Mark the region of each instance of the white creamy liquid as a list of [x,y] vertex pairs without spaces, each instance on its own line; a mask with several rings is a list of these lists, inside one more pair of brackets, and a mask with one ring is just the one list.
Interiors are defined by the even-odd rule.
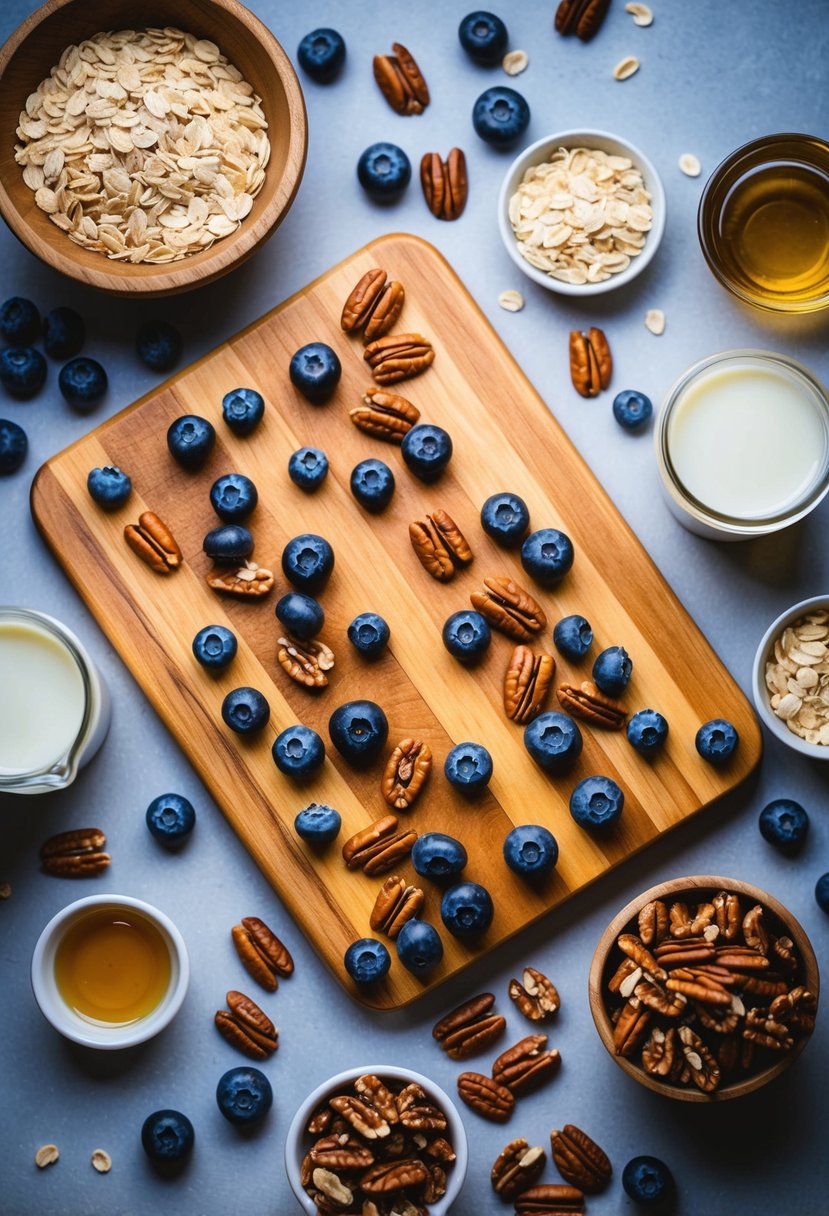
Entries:
[[53,635],[32,623],[0,622],[0,771],[7,773],[32,772],[48,768],[66,753],[80,732],[85,710],[85,693],[81,671],[69,650]]
[[819,397],[805,384],[780,369],[744,361],[704,371],[682,393],[673,407],[666,438],[671,461],[678,477],[691,496],[716,513],[745,520],[762,519],[781,515],[808,492],[823,468],[827,439]]

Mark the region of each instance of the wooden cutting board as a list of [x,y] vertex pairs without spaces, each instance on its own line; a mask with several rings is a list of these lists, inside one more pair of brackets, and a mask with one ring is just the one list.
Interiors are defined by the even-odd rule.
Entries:
[[[353,772],[328,742],[327,721],[337,704],[365,696],[382,704],[390,721],[389,748],[408,735],[428,741],[436,760],[430,782],[405,821],[420,833],[436,829],[460,837],[470,853],[465,876],[487,885],[495,900],[495,921],[481,942],[464,946],[441,927],[439,889],[405,864],[399,872],[427,888],[425,916],[442,930],[446,955],[428,984],[437,984],[744,779],[760,759],[761,736],[748,703],[447,263],[434,248],[414,236],[392,235],[373,242],[226,343],[49,461],[37,475],[31,496],[34,519],[69,577],[304,932],[348,989],[371,1006],[395,1009],[425,990],[395,959],[387,980],[375,991],[358,993],[342,968],[343,952],[354,939],[369,934],[369,914],[382,879],[347,871],[340,854],[341,841],[387,811],[379,790],[382,760],[366,773]],[[441,626],[487,575],[506,573],[529,585],[516,556],[498,548],[480,528],[479,511],[488,494],[506,489],[522,494],[531,509],[531,527],[560,526],[573,539],[575,567],[554,592],[532,586],[552,623],[570,612],[585,614],[595,630],[594,650],[581,666],[558,657],[557,681],[587,679],[591,660],[605,645],[624,644],[635,662],[626,704],[659,709],[671,723],[667,747],[652,763],[637,756],[622,733],[583,728],[585,746],[575,771],[553,781],[534,765],[502,707],[502,679],[514,643],[497,633],[482,665],[464,669],[441,646]],[[427,487],[407,473],[398,448],[359,433],[347,416],[370,381],[359,341],[340,332],[341,304],[361,274],[378,265],[405,285],[406,302],[399,326],[431,337],[437,356],[428,372],[396,388],[453,437],[456,454],[439,483]],[[292,536],[309,530],[329,538],[336,553],[336,569],[321,598],[327,618],[323,636],[337,654],[329,688],[317,696],[292,682],[276,664],[275,600],[287,589],[279,567],[282,548]],[[214,478],[233,469],[253,478],[261,500],[251,520],[256,560],[277,573],[277,587],[264,601],[249,602],[219,596],[207,587],[203,537],[217,522],[207,497]],[[430,579],[408,544],[408,522],[442,506],[459,523],[474,551],[474,563],[445,586]],[[561,847],[555,875],[538,888],[521,881],[502,862],[501,843],[512,825],[537,822],[550,827]],[[568,814],[568,796],[579,779],[598,772],[617,780],[626,794],[619,828],[602,840],[579,829]],[[335,396],[321,408],[310,405],[291,387],[287,367],[293,351],[310,340],[325,340],[340,354],[344,375]],[[277,733],[298,720],[318,730],[329,748],[322,774],[301,787],[275,770],[269,749]],[[165,578],[154,573],[127,548],[121,532],[149,508],[170,525],[185,555],[185,567]],[[487,796],[470,803],[447,784],[441,766],[452,744],[480,740],[494,756],[494,776]],[[202,471],[187,474],[168,456],[167,425],[184,412],[201,413],[217,426],[216,448]],[[271,704],[270,725],[254,740],[242,740],[223,726],[219,707],[228,689],[255,685]],[[382,515],[368,515],[349,494],[349,472],[367,455],[383,458],[394,470],[398,489]],[[206,674],[193,659],[191,641],[201,626],[227,624],[240,640],[234,664],[217,678]],[[221,396],[240,384],[259,388],[267,400],[265,420],[251,436],[239,439],[221,422]],[[331,804],[343,815],[342,837],[320,856],[296,837],[295,813],[312,801]],[[718,715],[732,720],[742,737],[733,763],[719,771],[697,757],[693,739],[699,724]],[[134,492],[126,507],[109,516],[92,504],[85,487],[89,469],[106,463],[121,465],[132,476]],[[392,627],[389,651],[374,664],[361,659],[346,640],[347,623],[364,609],[380,612]],[[287,478],[287,458],[304,443],[322,447],[331,459],[330,473],[320,492],[305,494]]]

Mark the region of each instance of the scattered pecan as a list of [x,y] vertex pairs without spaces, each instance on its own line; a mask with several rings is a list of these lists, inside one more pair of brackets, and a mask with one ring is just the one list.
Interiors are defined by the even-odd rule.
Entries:
[[274,586],[274,577],[271,571],[251,561],[245,561],[239,567],[231,568],[214,567],[206,577],[207,585],[215,591],[243,598],[258,598],[268,594]]
[[551,1131],[551,1149],[554,1163],[565,1180],[586,1193],[597,1193],[605,1189],[612,1176],[612,1164],[605,1152],[583,1131],[574,1125],[567,1123],[562,1130]]
[[104,849],[107,836],[98,828],[85,828],[66,831],[55,835],[46,840],[40,850],[41,867],[44,873],[60,877],[92,877],[102,873],[110,865],[111,857]]
[[584,1193],[576,1187],[559,1184],[540,1184],[521,1193],[515,1200],[515,1210],[516,1216],[567,1216],[574,1213],[580,1216],[585,1212]]
[[357,428],[376,438],[399,444],[417,422],[421,413],[411,402],[400,396],[370,384],[364,393],[361,406],[350,410],[351,421]]
[[574,34],[582,41],[588,41],[597,33],[603,22],[610,6],[610,0],[561,0],[555,14],[554,25],[557,32],[563,36]]
[[428,106],[430,98],[428,87],[418,66],[411,54],[402,44],[395,42],[392,46],[392,55],[375,55],[373,62],[374,76],[382,92],[389,104],[398,114],[405,115],[420,114]]
[[546,1153],[542,1146],[530,1146],[526,1139],[518,1138],[506,1145],[494,1162],[490,1174],[491,1184],[496,1194],[503,1200],[511,1201],[534,1184],[542,1174],[546,1163]]
[[430,211],[436,218],[449,221],[459,218],[465,207],[468,195],[468,182],[465,156],[462,150],[456,147],[451,149],[446,161],[442,161],[438,153],[427,153],[422,156],[420,167],[420,177],[423,194]]
[[398,821],[395,815],[387,815],[377,820],[348,839],[343,845],[342,854],[348,869],[362,869],[366,874],[374,875],[388,872],[410,853],[418,834],[412,831],[397,832]]
[[523,984],[514,978],[510,981],[508,990],[509,996],[523,1015],[531,1021],[541,1021],[555,1014],[561,1006],[558,991],[546,975],[532,967],[526,967],[523,972]]
[[646,947],[658,946],[668,934],[669,928],[669,916],[667,908],[662,900],[652,900],[641,909],[638,915],[638,923],[639,935],[642,942]]
[[632,1055],[643,1043],[647,1035],[651,1019],[651,1012],[636,995],[630,996],[622,1008],[614,1027],[613,1038],[616,1054],[625,1057]]
[[548,1039],[547,1035],[529,1035],[500,1054],[493,1063],[491,1073],[494,1080],[509,1089],[514,1094],[521,1095],[534,1089],[551,1080],[559,1071],[561,1064],[561,1057],[557,1050],[544,1051]]
[[376,381],[380,385],[390,384],[421,374],[434,362],[435,352],[430,342],[420,334],[415,333],[390,334],[370,342],[365,348],[363,357],[373,370]]
[[492,627],[519,642],[531,642],[536,635],[544,631],[547,621],[545,613],[534,597],[508,576],[491,576],[484,579],[484,590],[471,593],[470,599],[474,608],[481,613]]
[[396,281],[387,282],[387,276],[384,270],[376,268],[365,273],[352,290],[344,305],[341,318],[341,327],[347,334],[363,329],[363,341],[367,342],[389,333],[399,317],[405,298],[405,291],[402,284]]
[[258,917],[246,917],[231,930],[233,942],[241,961],[252,978],[269,992],[277,989],[277,975],[284,978],[293,974],[294,964],[288,949],[266,924]]
[[420,913],[426,899],[423,890],[408,883],[396,874],[386,879],[378,894],[370,918],[370,927],[375,931],[383,931],[390,939],[395,939],[405,923]]
[[322,688],[328,685],[327,672],[334,667],[334,655],[332,650],[320,640],[302,641],[292,636],[278,638],[277,662],[286,672],[292,680],[309,688]]
[[526,644],[518,644],[514,650],[504,675],[503,702],[507,718],[521,725],[529,723],[541,712],[551,686],[555,669],[555,659],[548,653],[535,654]]
[[277,1050],[278,1042],[278,1033],[273,1023],[255,1002],[240,992],[231,989],[226,996],[228,1010],[218,1010],[215,1015],[215,1025],[228,1042],[253,1059],[264,1060]]
[[516,1101],[512,1092],[492,1078],[476,1072],[463,1072],[457,1078],[458,1093],[463,1102],[484,1118],[494,1122],[506,1122],[512,1115]]
[[587,335],[575,330],[570,332],[569,349],[571,379],[574,387],[581,396],[588,398],[597,396],[600,391],[608,387],[612,373],[612,358],[606,337],[601,329],[592,326]]
[[627,712],[623,705],[603,693],[590,681],[583,681],[579,687],[568,683],[561,685],[557,690],[558,700],[565,711],[588,722],[593,726],[616,730],[623,728],[627,718]]
[[432,577],[441,582],[448,582],[459,568],[471,563],[473,555],[466,539],[454,520],[443,509],[438,509],[409,525],[409,535],[412,547],[421,564]]
[[462,1060],[485,1050],[500,1037],[506,1027],[506,1021],[502,1016],[492,1013],[495,998],[492,993],[484,993],[465,1002],[440,1019],[433,1028],[432,1035],[444,1051],[453,1059]]
[[713,1092],[719,1084],[721,1077],[721,1071],[714,1057],[700,1037],[686,1024],[677,1029],[683,1055],[690,1070],[691,1079],[698,1088],[705,1092]]
[[426,783],[432,767],[432,753],[428,745],[417,739],[409,738],[403,740],[395,747],[386,764],[381,780],[381,792],[386,803],[394,809],[407,810],[412,806]]
[[141,514],[137,525],[127,525],[124,529],[124,537],[129,547],[148,565],[157,573],[167,574],[181,565],[183,559],[181,551],[169,528],[154,512],[146,511]]

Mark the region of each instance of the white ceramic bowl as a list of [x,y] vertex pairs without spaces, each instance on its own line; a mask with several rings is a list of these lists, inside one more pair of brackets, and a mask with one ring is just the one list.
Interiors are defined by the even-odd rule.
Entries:
[[[165,914],[148,903],[132,897],[113,894],[101,894],[83,898],[65,907],[50,920],[38,938],[33,955],[31,975],[35,999],[47,1020],[64,1036],[85,1046],[105,1050],[115,1050],[133,1046],[152,1038],[167,1026],[181,1007],[189,982],[189,959],[184,941],[178,929]],[[140,913],[158,929],[168,948],[170,959],[170,980],[166,994],[150,1014],[128,1025],[109,1025],[90,1022],[76,1013],[62,998],[55,981],[55,956],[60,942],[67,931],[80,918],[96,908],[130,908]]]
[[[666,217],[666,201],[662,183],[653,164],[636,146],[609,132],[595,129],[558,131],[535,142],[519,154],[508,169],[498,198],[498,221],[500,233],[508,254],[522,272],[534,281],[549,290],[569,296],[586,297],[602,294],[629,283],[643,271],[655,255],[663,235]],[[653,223],[641,253],[633,258],[625,270],[602,282],[577,285],[562,282],[530,264],[521,254],[509,218],[509,203],[528,167],[546,162],[558,147],[572,148],[578,146],[597,149],[610,154],[629,157],[641,171],[646,188],[652,196]]]
[[770,705],[770,695],[765,683],[765,665],[773,650],[774,641],[786,627],[810,611],[818,608],[829,609],[829,593],[803,600],[789,608],[774,620],[763,636],[755,656],[752,674],[752,692],[757,711],[762,721],[781,742],[801,754],[820,760],[829,760],[829,745],[808,743],[790,731],[785,722],[774,713]]
[[438,1201],[428,1206],[430,1216],[445,1216],[457,1198],[465,1179],[468,1160],[468,1148],[466,1134],[459,1112],[445,1091],[424,1075],[402,1067],[382,1064],[363,1066],[346,1070],[326,1080],[310,1093],[295,1114],[288,1130],[285,1146],[285,1162],[288,1179],[300,1206],[310,1216],[315,1216],[318,1208],[303,1189],[300,1178],[301,1164],[313,1140],[304,1130],[311,1114],[328,1097],[343,1091],[362,1075],[374,1074],[384,1080],[390,1079],[405,1084],[417,1082],[445,1113],[449,1126],[446,1137],[452,1144],[456,1153],[456,1160],[448,1172],[446,1194]]

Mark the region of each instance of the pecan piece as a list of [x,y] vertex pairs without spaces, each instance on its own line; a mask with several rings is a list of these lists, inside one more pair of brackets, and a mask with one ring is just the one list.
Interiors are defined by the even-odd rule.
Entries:
[[124,529],[124,537],[130,548],[148,565],[157,573],[166,574],[180,566],[183,559],[181,551],[169,528],[154,512],[146,511],[141,514],[137,525],[127,525]]
[[698,1002],[719,1006],[731,1006],[731,993],[711,975],[692,968],[676,968],[671,973],[665,984],[666,988],[673,992],[679,993]]
[[420,1085],[416,1083],[411,1083],[398,1093],[396,1101],[401,1123],[412,1132],[443,1132],[447,1130],[448,1122],[442,1110],[432,1103]]
[[697,939],[674,940],[669,938],[657,945],[653,953],[660,966],[670,969],[675,967],[708,962],[716,957],[716,948],[703,938]]
[[397,832],[398,821],[395,815],[387,815],[377,820],[348,839],[342,847],[342,855],[348,869],[362,869],[368,875],[385,873],[395,867],[397,863],[409,854],[417,838],[417,833],[411,831]]
[[557,32],[564,36],[574,33],[581,41],[588,41],[597,33],[603,22],[610,6],[610,0],[561,0],[555,13],[554,26]]
[[791,938],[783,936],[772,938],[771,945],[771,953],[774,957],[774,961],[778,964],[783,966],[787,971],[793,972],[797,971],[798,965],[797,959],[794,950],[794,944]]
[[557,990],[550,980],[543,973],[532,967],[526,967],[523,972],[523,984],[514,978],[510,981],[508,993],[522,1014],[531,1021],[540,1021],[555,1014],[560,1007],[560,998]]
[[403,740],[395,747],[386,764],[381,781],[381,792],[386,803],[394,809],[406,810],[411,807],[419,795],[429,776],[432,765],[432,753],[428,745],[417,739],[408,738]]
[[620,703],[604,694],[590,681],[583,681],[579,687],[566,683],[557,688],[558,700],[565,711],[588,722],[592,725],[614,730],[620,730],[627,720],[627,711]]
[[570,1214],[583,1214],[585,1209],[583,1192],[576,1187],[560,1184],[540,1184],[521,1193],[515,1200],[515,1216],[530,1216],[534,1214],[541,1216],[570,1216]]
[[[607,986],[611,993],[623,995],[625,999],[632,994],[635,984],[639,982],[644,970],[630,957],[625,957],[619,965],[614,973],[608,981]],[[629,991],[622,993],[622,985],[632,979],[632,983],[628,984]]]
[[654,979],[664,981],[666,977],[666,973],[651,953],[644,947],[639,939],[631,934],[621,934],[617,940],[617,944],[620,950],[651,975]]
[[433,1028],[432,1035],[444,1051],[453,1059],[461,1060],[485,1050],[500,1037],[507,1025],[504,1018],[491,1012],[495,999],[493,993],[484,993],[465,1002],[440,1019]]
[[386,880],[378,893],[370,918],[370,927],[375,931],[382,931],[391,939],[395,939],[405,923],[419,914],[426,898],[422,889],[409,884],[397,875],[392,875]]
[[712,1053],[690,1026],[682,1025],[677,1029],[682,1051],[690,1071],[690,1077],[694,1084],[704,1092],[712,1092],[718,1087],[721,1077],[721,1071]]
[[518,1138],[506,1145],[494,1162],[490,1174],[491,1184],[498,1197],[510,1202],[535,1183],[543,1172],[546,1162],[546,1153],[542,1146],[530,1146],[526,1139]]
[[667,991],[659,984],[648,978],[644,978],[634,987],[634,996],[644,1004],[665,1016],[670,1018],[679,1017],[685,1010],[687,1003],[687,999],[682,993]]
[[651,1013],[638,996],[633,995],[626,1002],[620,1012],[613,1031],[614,1046],[616,1054],[625,1057],[632,1055],[642,1044],[647,1034],[651,1019]]
[[773,1051],[783,1052],[791,1049],[794,1041],[789,1032],[789,1028],[783,1022],[779,1022],[769,1015],[768,1011],[757,1008],[747,1010],[745,1024],[742,1031],[742,1038]]
[[369,385],[362,398],[363,405],[350,410],[350,419],[357,428],[374,437],[389,442],[399,444],[417,422],[421,413],[411,402],[400,396],[373,385]]
[[350,1095],[339,1095],[330,1099],[329,1106],[355,1131],[366,1140],[381,1139],[389,1135],[391,1129],[387,1120],[372,1106],[360,1098]]
[[790,991],[776,996],[770,1005],[769,1016],[777,1022],[785,1024],[792,1033],[800,1036],[810,1034],[814,1030],[817,1010],[816,995],[803,986],[798,986]]
[[424,1154],[444,1163],[450,1163],[456,1161],[456,1154],[452,1146],[444,1137],[439,1136],[434,1139],[426,1142],[422,1150]]
[[277,989],[277,976],[286,977],[291,975],[294,969],[293,960],[287,948],[266,924],[258,917],[246,917],[231,930],[233,942],[241,961],[252,978],[269,992]]
[[399,1122],[399,1115],[397,1103],[395,1096],[381,1080],[375,1074],[363,1074],[354,1083],[354,1088],[359,1097],[372,1106],[386,1121],[390,1126]]
[[720,1006],[708,1006],[699,1002],[694,1002],[694,1012],[700,1025],[715,1034],[728,1035],[737,1030],[740,1022],[740,1018],[745,1012],[745,1008],[739,997],[733,997],[731,1006],[727,1008]]
[[459,1095],[466,1105],[483,1117],[494,1122],[506,1122],[512,1115],[516,1101],[512,1092],[492,1078],[476,1072],[464,1072],[457,1077],[457,1086]]
[[251,561],[245,561],[240,566],[228,568],[216,567],[210,571],[206,577],[207,585],[215,591],[243,598],[258,598],[268,594],[274,586],[274,577],[271,571]]
[[454,576],[455,570],[472,562],[473,555],[466,539],[454,520],[443,509],[438,509],[409,525],[409,535],[412,547],[421,564],[432,577],[441,582],[448,582]]
[[371,1195],[392,1194],[403,1190],[420,1186],[429,1180],[430,1173],[428,1167],[417,1158],[408,1158],[402,1160],[378,1163],[363,1174],[360,1180],[360,1186],[365,1193]]
[[426,1164],[428,1177],[422,1191],[423,1202],[428,1205],[436,1203],[446,1192],[446,1184],[447,1178],[446,1171],[436,1162]]
[[418,333],[407,333],[385,336],[370,342],[365,348],[363,357],[373,370],[378,385],[391,384],[420,374],[428,368],[434,360],[435,352],[430,342]]
[[345,1134],[323,1137],[312,1146],[308,1155],[312,1164],[334,1171],[366,1168],[375,1162],[374,1154],[369,1148],[351,1136]]
[[586,1193],[597,1193],[606,1188],[612,1175],[611,1163],[605,1152],[584,1132],[574,1125],[567,1123],[562,1130],[551,1131],[551,1149],[554,1163],[565,1180]]
[[503,701],[507,718],[521,725],[531,722],[541,711],[548,695],[555,669],[555,660],[550,653],[535,654],[527,645],[518,644],[513,652],[504,676]]
[[570,370],[573,386],[580,395],[587,398],[595,397],[609,385],[612,372],[612,358],[606,338],[602,330],[591,326],[588,336],[576,330],[570,332],[569,347]]
[[66,831],[55,835],[46,840],[40,850],[41,867],[44,873],[60,877],[94,877],[106,870],[112,858],[104,849],[107,836],[98,828],[86,828]]
[[228,1042],[253,1059],[262,1060],[267,1058],[278,1049],[278,1033],[273,1023],[255,1002],[240,992],[232,990],[227,993],[226,998],[229,1010],[220,1010],[216,1012],[214,1021],[217,1028]]
[[545,613],[534,597],[508,576],[492,576],[484,579],[484,590],[474,592],[470,597],[473,607],[481,613],[492,627],[519,642],[531,642],[536,635],[544,631],[547,621]]
[[334,1172],[321,1166],[316,1166],[312,1172],[312,1182],[317,1191],[333,1204],[334,1210],[338,1211],[350,1207],[354,1198],[352,1191]]
[[561,1057],[557,1050],[544,1051],[549,1036],[543,1035],[531,1035],[525,1037],[512,1047],[501,1053],[493,1063],[491,1073],[494,1080],[508,1088],[512,1093],[520,1095],[539,1087],[552,1079],[559,1071],[561,1064]]
[[770,965],[767,957],[751,947],[738,945],[730,945],[717,948],[715,953],[716,961],[719,965],[734,971],[747,971],[752,972],[767,969]]
[[462,150],[456,147],[451,149],[446,161],[442,161],[438,153],[427,153],[422,157],[420,167],[420,177],[423,194],[430,211],[436,218],[449,221],[459,218],[465,207],[468,195],[468,182],[465,156]]
[[742,991],[753,996],[769,1001],[785,993],[788,989],[788,982],[781,977],[770,973],[763,973],[763,975],[749,974],[736,977]]
[[642,1063],[646,1072],[653,1076],[670,1077],[674,1070],[677,1061],[678,1051],[676,1032],[676,1027],[671,1027],[666,1031],[655,1025],[642,1049]]
[[693,917],[687,904],[677,901],[670,907],[670,933],[673,938],[680,940],[692,938],[704,937],[706,929],[713,925],[715,914],[715,908],[713,903],[703,903],[698,906]]
[[719,928],[720,936],[727,941],[733,941],[738,937],[742,923],[742,912],[739,897],[735,894],[723,891],[717,894],[712,901],[715,909],[715,922]]
[[334,665],[334,653],[325,643],[318,640],[302,641],[291,635],[287,637],[279,636],[278,641],[277,661],[293,681],[309,688],[321,688],[328,686],[328,678],[326,674]]
[[645,946],[659,945],[668,934],[669,924],[669,916],[667,908],[662,900],[652,900],[639,911],[638,918],[638,926],[640,939]]
[[767,955],[769,951],[769,936],[764,923],[762,906],[758,904],[748,911],[744,917],[742,923],[743,937],[746,945],[763,955]]

